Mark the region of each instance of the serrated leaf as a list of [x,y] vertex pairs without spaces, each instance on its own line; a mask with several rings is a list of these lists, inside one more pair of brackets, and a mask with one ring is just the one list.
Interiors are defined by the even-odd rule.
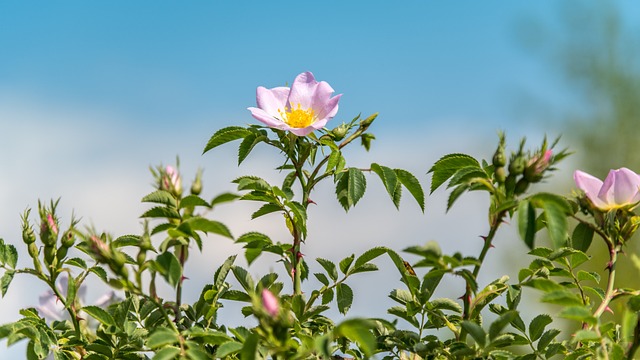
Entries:
[[238,165],[240,165],[246,158],[257,144],[268,139],[267,137],[261,134],[259,135],[255,133],[248,135],[244,138],[239,147],[238,152]]
[[425,207],[425,198],[423,189],[418,180],[414,175],[409,172],[405,170],[399,169],[394,169],[399,182],[410,192],[424,213]]
[[521,200],[518,206],[518,228],[520,236],[524,241],[527,246],[532,249],[534,245],[536,229],[536,215],[534,207],[532,206],[530,202],[526,200]]
[[279,205],[271,203],[266,203],[268,204],[265,204],[259,209],[251,215],[251,219],[255,219],[264,215],[283,210],[283,208]]
[[234,266],[231,268],[234,275],[245,291],[250,292],[254,291],[255,285],[253,280],[251,276],[247,271],[248,270],[238,266]]
[[162,207],[153,207],[140,216],[142,218],[160,218],[179,219],[181,218],[180,214],[176,210],[172,208]]
[[85,261],[83,259],[79,258],[69,258],[71,259],[67,259],[65,262],[66,265],[78,267],[83,269],[87,269],[87,265]]
[[355,256],[353,253],[352,255],[345,258],[339,262],[339,267],[342,273],[346,275],[349,270],[351,265],[352,264],[355,257]]
[[337,165],[339,161],[342,156],[341,152],[338,150],[333,150],[329,156],[328,158],[326,167],[325,172],[329,172],[334,169]]
[[341,282],[336,288],[336,298],[339,312],[346,315],[352,304],[353,300],[353,292],[351,288],[347,285]]
[[0,288],[3,299],[13,279],[14,275],[14,271],[8,270],[7,270],[0,279]]
[[458,186],[449,194],[449,196],[447,202],[447,212],[451,209],[456,200],[466,191],[470,188],[468,184],[462,184]]
[[246,128],[235,126],[231,126],[229,127],[223,128],[214,133],[203,150],[203,154],[216,147],[226,143],[232,141],[243,138],[247,136],[252,134],[252,132]]
[[227,226],[222,223],[217,221],[211,220],[198,216],[191,218],[184,222],[190,226],[192,230],[197,231],[201,231],[205,233],[212,233],[223,236],[228,238],[233,239],[233,237]]
[[334,263],[326,259],[320,258],[316,258],[316,260],[325,270],[329,276],[333,281],[337,281],[338,277],[338,274],[336,266]]
[[356,168],[348,168],[348,198],[350,207],[355,206],[362,197],[366,189],[366,179],[362,171]]
[[176,358],[179,353],[180,355],[180,349],[176,347],[166,347],[156,352],[152,359],[153,360],[171,360]]
[[572,247],[585,253],[589,248],[593,239],[594,235],[594,229],[588,225],[583,223],[579,223],[574,229],[571,239],[571,243]]
[[253,190],[266,191],[270,192],[272,187],[267,181],[259,177],[255,176],[243,176],[231,181],[237,184],[239,191],[246,190]]
[[164,346],[171,345],[179,341],[178,334],[171,330],[166,328],[159,327],[149,336],[146,343],[148,347],[152,349],[159,348]]
[[376,351],[376,338],[370,330],[373,326],[373,324],[370,320],[356,318],[343,321],[342,323],[338,324],[334,330],[334,334],[339,337],[342,336],[358,344],[360,349],[363,351],[366,358],[370,358]]
[[600,337],[597,332],[596,332],[592,330],[578,330],[573,336],[571,340],[575,343],[589,341],[599,341]]
[[504,328],[508,325],[515,319],[517,315],[517,311],[507,311],[491,323],[489,330],[489,337],[492,341],[497,338]]
[[544,350],[551,342],[557,336],[561,333],[561,331],[557,329],[550,329],[546,331],[545,331],[540,338],[540,339],[537,346],[538,351],[544,351]]
[[98,321],[102,324],[106,326],[111,326],[116,324],[112,316],[107,312],[101,308],[97,306],[86,306],[81,309],[83,311]]
[[461,327],[473,338],[480,347],[484,347],[486,344],[486,334],[482,327],[476,323],[471,321],[466,321],[466,320],[461,323]]
[[529,335],[532,342],[538,340],[542,335],[544,331],[546,326],[552,323],[552,317],[546,314],[540,314],[531,321],[529,325]]
[[223,193],[219,195],[218,195],[214,198],[212,200],[210,204],[210,208],[223,203],[234,201],[240,197],[239,195],[231,193]]
[[399,185],[399,183],[395,171],[391,168],[374,163],[371,163],[371,170],[378,175],[386,189],[389,195],[394,202],[395,207],[399,209],[399,200],[397,203],[395,196],[396,189]]
[[434,309],[443,310],[447,310],[452,311],[458,313],[462,313],[462,307],[455,301],[451,299],[447,298],[437,298],[429,302],[429,303]]
[[597,324],[597,319],[593,316],[589,308],[584,306],[570,306],[565,308],[560,312],[559,316],[564,318],[586,323],[593,325]]
[[314,275],[323,285],[328,287],[329,285],[330,284],[328,279],[325,274],[321,273],[314,273]]
[[4,252],[5,262],[10,268],[15,269],[18,259],[18,253],[14,245],[8,244],[4,244]]
[[169,192],[165,190],[157,190],[147,195],[142,198],[141,202],[157,203],[169,206],[175,208],[176,206],[176,201],[173,195]]
[[232,266],[236,258],[236,255],[232,255],[226,259],[224,263],[219,267],[214,276],[214,285],[216,289],[221,289]]
[[206,201],[198,196],[194,195],[188,195],[181,199],[180,202],[179,207],[180,209],[185,208],[191,207],[202,206],[207,208],[211,208],[213,206]]
[[216,351],[216,355],[215,358],[219,358],[221,359],[225,358],[230,355],[237,353],[242,349],[243,345],[244,344],[234,341],[230,341],[220,345]]
[[549,236],[553,244],[556,249],[566,245],[567,235],[567,222],[566,213],[562,207],[553,202],[545,202],[542,206],[547,229]]
[[182,274],[182,268],[178,260],[173,253],[169,252],[164,252],[157,257],[155,261],[157,268],[158,272],[164,277],[171,286],[175,288],[181,280]]
[[374,259],[387,252],[388,249],[384,247],[375,247],[366,251],[356,259],[354,264],[354,268],[357,268],[366,263]]
[[107,278],[107,274],[105,270],[103,268],[98,266],[93,266],[88,270],[98,276],[101,280],[106,283],[108,281]]
[[460,169],[469,166],[474,166],[479,168],[479,162],[471,156],[464,154],[455,153],[453,154],[446,155],[438,160],[430,169],[427,173],[433,173],[432,178],[430,192],[432,193],[452,176]]

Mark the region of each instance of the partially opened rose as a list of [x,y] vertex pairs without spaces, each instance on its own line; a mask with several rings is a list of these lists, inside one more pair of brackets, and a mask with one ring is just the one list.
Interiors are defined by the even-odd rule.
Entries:
[[575,171],[574,178],[577,187],[582,190],[595,207],[601,210],[606,211],[623,207],[635,204],[640,201],[640,175],[626,168],[622,168],[615,170],[611,170],[603,183],[600,179],[579,170]]
[[253,117],[270,127],[291,132],[298,136],[304,136],[325,126],[328,121],[335,116],[338,110],[338,104],[341,94],[331,97],[334,92],[333,88],[325,81],[316,81],[311,72],[303,72],[296,77],[291,87],[278,87],[270,89],[258,87],[256,93],[257,107],[248,107]]

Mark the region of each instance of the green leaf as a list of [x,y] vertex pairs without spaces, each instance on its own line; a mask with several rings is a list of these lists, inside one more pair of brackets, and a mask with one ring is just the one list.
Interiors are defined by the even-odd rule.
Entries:
[[447,298],[438,298],[429,302],[434,309],[442,310],[446,310],[453,311],[457,313],[462,313],[462,307],[455,301],[451,299]]
[[518,228],[520,236],[524,241],[527,246],[531,249],[533,248],[534,244],[536,229],[536,216],[534,207],[532,206],[530,202],[526,200],[521,200],[518,206]]
[[83,311],[98,321],[102,324],[106,326],[111,326],[116,324],[112,316],[107,312],[101,308],[97,306],[86,306],[81,309]]
[[456,200],[466,191],[470,189],[468,184],[462,184],[458,186],[450,193],[450,194],[447,201],[447,212],[451,209]]
[[556,329],[550,329],[546,331],[545,331],[540,338],[540,339],[537,346],[538,351],[544,351],[544,350],[551,342],[557,336],[561,333],[560,330]]
[[251,219],[255,219],[264,215],[275,212],[284,210],[283,209],[280,205],[279,205],[271,203],[266,203],[268,204],[265,204],[259,209],[251,215]]
[[366,179],[362,171],[356,168],[348,168],[348,198],[350,207],[355,206],[364,194],[366,187]]
[[139,245],[141,241],[141,237],[137,235],[123,235],[112,241],[112,244],[114,248],[118,248],[128,246],[135,246]]
[[430,169],[427,173],[433,173],[430,191],[432,193],[445,182],[456,173],[459,169],[470,166],[474,166],[479,168],[479,164],[476,159],[465,154],[449,154],[439,159]]
[[176,210],[172,208],[162,207],[153,207],[140,216],[142,218],[160,218],[179,219],[181,218],[180,214]]
[[148,337],[147,342],[147,346],[152,349],[159,348],[164,346],[171,345],[179,341],[178,334],[171,330],[166,328],[159,327]]
[[405,170],[399,169],[394,169],[394,170],[399,181],[412,195],[417,202],[423,213],[425,209],[425,198],[423,189],[416,177],[409,172]]
[[394,170],[388,167],[379,165],[375,163],[371,163],[371,170],[378,175],[386,189],[391,198],[394,202],[395,207],[399,209],[399,197],[397,203],[394,196],[397,188],[399,184],[396,174]]
[[107,274],[105,270],[102,267],[96,266],[89,268],[89,271],[93,273],[99,277],[102,281],[106,283],[107,281]]
[[341,282],[336,288],[336,296],[338,308],[339,312],[346,315],[352,304],[353,300],[353,292],[351,288],[347,285]]
[[486,334],[482,327],[476,323],[471,321],[466,321],[466,320],[461,323],[462,330],[463,329],[468,333],[469,333],[476,342],[480,347],[484,347],[486,343]]
[[87,269],[87,265],[85,261],[83,259],[79,258],[69,258],[71,259],[67,259],[65,262],[66,265],[78,267],[83,269]]
[[211,220],[198,216],[191,218],[184,222],[190,226],[192,230],[197,231],[201,231],[205,233],[212,233],[223,236],[228,238],[233,239],[232,234],[226,226],[220,222]]
[[493,341],[502,331],[505,327],[515,319],[517,315],[517,311],[507,311],[496,319],[495,321],[491,323],[489,330],[489,338]]
[[176,347],[166,347],[156,352],[152,359],[153,360],[170,360],[175,359],[180,352],[180,349]]
[[329,276],[333,281],[337,281],[338,277],[338,274],[337,269],[335,264],[328,260],[321,258],[316,258],[316,260],[325,270]]
[[366,263],[374,259],[387,252],[388,249],[384,247],[375,247],[366,251],[355,260],[354,268],[357,268]]
[[238,155],[238,165],[240,165],[246,158],[257,144],[264,141],[268,139],[267,136],[260,134],[259,136],[256,132],[251,134],[246,136],[239,146]]
[[599,341],[600,337],[595,331],[591,330],[578,330],[574,335],[572,339],[572,342],[576,343],[580,342],[591,341]]
[[376,338],[370,330],[374,325],[370,320],[354,318],[356,319],[345,320],[334,328],[334,334],[339,337],[345,337],[351,341],[357,343],[367,358],[372,357],[376,350]]
[[214,285],[216,289],[221,289],[232,266],[236,258],[236,255],[232,255],[226,259],[224,263],[219,268],[216,272],[214,276]]
[[347,274],[353,261],[355,257],[355,256],[353,253],[351,256],[347,257],[340,261],[339,266],[339,267],[343,274]]
[[240,360],[254,360],[257,358],[258,346],[259,338],[257,333],[253,333],[248,336],[245,340],[242,350],[240,352]]
[[338,164],[340,159],[342,156],[341,152],[338,150],[333,150],[329,156],[328,158],[325,172],[329,172],[335,168]]
[[215,358],[224,358],[230,355],[237,353],[243,348],[243,344],[238,342],[233,341],[229,341],[219,346],[219,348],[217,349]]
[[572,247],[585,253],[589,248],[593,239],[594,234],[594,230],[588,225],[583,223],[579,223],[575,228],[572,234],[571,243]]
[[546,314],[540,314],[531,321],[529,325],[529,335],[532,342],[538,340],[542,335],[544,331],[546,326],[552,323],[552,317]]
[[329,281],[327,277],[322,273],[314,273],[314,275],[323,285],[328,287],[329,285]]
[[597,319],[592,315],[590,309],[584,306],[570,306],[565,308],[560,312],[559,316],[564,318],[586,323],[593,325],[597,324]]
[[257,190],[271,192],[271,186],[268,182],[261,178],[256,176],[243,176],[231,181],[234,183],[238,184],[238,191],[247,190]]
[[210,208],[220,204],[228,202],[234,201],[240,197],[239,195],[231,193],[223,193],[213,198],[210,204]]
[[15,269],[18,259],[18,253],[14,245],[9,244],[5,244],[4,246],[4,250],[5,262],[10,268]]
[[194,195],[188,195],[181,199],[180,202],[179,207],[180,209],[189,207],[202,206],[207,208],[211,208],[211,205],[206,201],[198,196]]
[[157,269],[160,273],[171,286],[175,288],[181,279],[182,275],[182,269],[180,264],[178,260],[173,253],[169,252],[164,252],[157,257],[155,262],[157,266]]
[[14,271],[8,270],[7,270],[0,279],[1,294],[3,298],[4,298],[9,286],[13,279],[14,275]]
[[234,126],[230,126],[219,130],[212,136],[203,150],[203,154],[216,147],[231,141],[246,137],[252,134],[252,132],[246,128]]
[[555,248],[557,249],[566,245],[567,235],[567,222],[566,213],[562,207],[553,202],[545,202],[542,206],[544,212],[544,216],[549,236]]
[[157,203],[169,206],[175,208],[177,204],[175,199],[173,195],[169,192],[164,190],[157,190],[143,197],[141,201],[144,202]]
[[253,280],[251,276],[247,271],[248,270],[238,266],[234,266],[231,268],[234,275],[245,291],[250,292],[254,291],[255,285]]

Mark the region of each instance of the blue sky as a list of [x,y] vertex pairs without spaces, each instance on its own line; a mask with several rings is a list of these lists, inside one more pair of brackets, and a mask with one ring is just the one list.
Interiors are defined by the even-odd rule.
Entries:
[[[542,119],[535,123],[514,104],[528,96],[541,97],[553,103],[566,99],[566,90],[544,61],[522,45],[518,35],[519,26],[533,19],[554,28],[559,15],[556,1],[408,1],[402,2],[376,1],[272,2],[264,1],[26,1],[0,1],[0,169],[0,237],[20,246],[19,214],[28,206],[35,207],[38,199],[61,198],[61,221],[67,224],[72,211],[83,217],[83,223],[118,235],[140,232],[139,216],[145,208],[138,200],[151,190],[148,165],[172,163],[179,154],[185,179],[190,179],[198,166],[205,167],[205,195],[234,190],[229,181],[248,172],[268,178],[279,161],[276,153],[255,151],[240,169],[236,166],[234,145],[200,156],[208,137],[223,126],[254,123],[246,108],[254,105],[256,86],[276,87],[291,82],[298,73],[309,70],[343,94],[335,124],[359,114],[381,113],[372,130],[378,137],[370,154],[354,151],[349,160],[366,165],[373,161],[410,170],[427,186],[426,170],[442,155],[452,152],[467,152],[485,158],[492,154],[498,128],[513,134],[512,142],[525,133],[535,139],[543,134],[557,135],[562,126]],[[399,213],[389,202],[382,187],[371,177],[369,191],[359,207],[344,216],[328,184],[317,191],[310,229],[320,240],[309,241],[307,255],[337,259],[379,244],[399,249],[435,238],[447,252],[480,247],[478,236],[486,230],[485,199],[472,196],[468,205],[455,208],[445,217],[446,194],[441,191],[428,199],[426,216],[407,198]],[[37,295],[45,289],[30,279],[17,277],[2,305],[0,323],[16,320],[21,307],[37,305]],[[253,206],[242,204],[212,215],[226,222],[236,235],[255,229],[279,236],[283,234],[269,220],[248,222]],[[214,250],[207,247],[188,274],[194,285],[186,293],[194,297],[211,275],[197,268],[220,262],[239,248],[218,238]],[[390,268],[386,279],[368,278],[378,283],[395,283],[387,289],[358,289],[352,315],[384,314],[384,301],[374,304],[365,299],[385,299],[392,286],[399,286]],[[497,244],[492,263],[501,264],[496,259],[511,258],[508,246]],[[0,342],[0,355],[22,357],[24,346],[6,348]],[[621,1],[629,17],[637,16],[637,5]],[[252,267],[254,272],[272,269],[274,264],[267,262]],[[342,238],[330,231],[340,223]],[[513,242],[514,234],[505,230],[504,237]],[[26,255],[20,261],[27,267]]]

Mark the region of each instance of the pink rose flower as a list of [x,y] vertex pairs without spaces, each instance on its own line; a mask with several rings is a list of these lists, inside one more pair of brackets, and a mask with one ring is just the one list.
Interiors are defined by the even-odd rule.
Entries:
[[611,170],[607,176],[604,182],[587,173],[577,170],[574,174],[574,179],[578,188],[582,190],[595,207],[601,210],[606,211],[623,207],[634,205],[640,201],[640,175],[626,168],[623,168],[615,170]]
[[317,82],[311,72],[303,72],[296,77],[291,87],[278,87],[270,89],[258,87],[256,93],[257,107],[248,107],[253,117],[270,127],[291,132],[298,136],[304,136],[325,126],[328,121],[335,116],[338,110],[338,104],[341,94],[333,97],[334,89],[326,82]]

